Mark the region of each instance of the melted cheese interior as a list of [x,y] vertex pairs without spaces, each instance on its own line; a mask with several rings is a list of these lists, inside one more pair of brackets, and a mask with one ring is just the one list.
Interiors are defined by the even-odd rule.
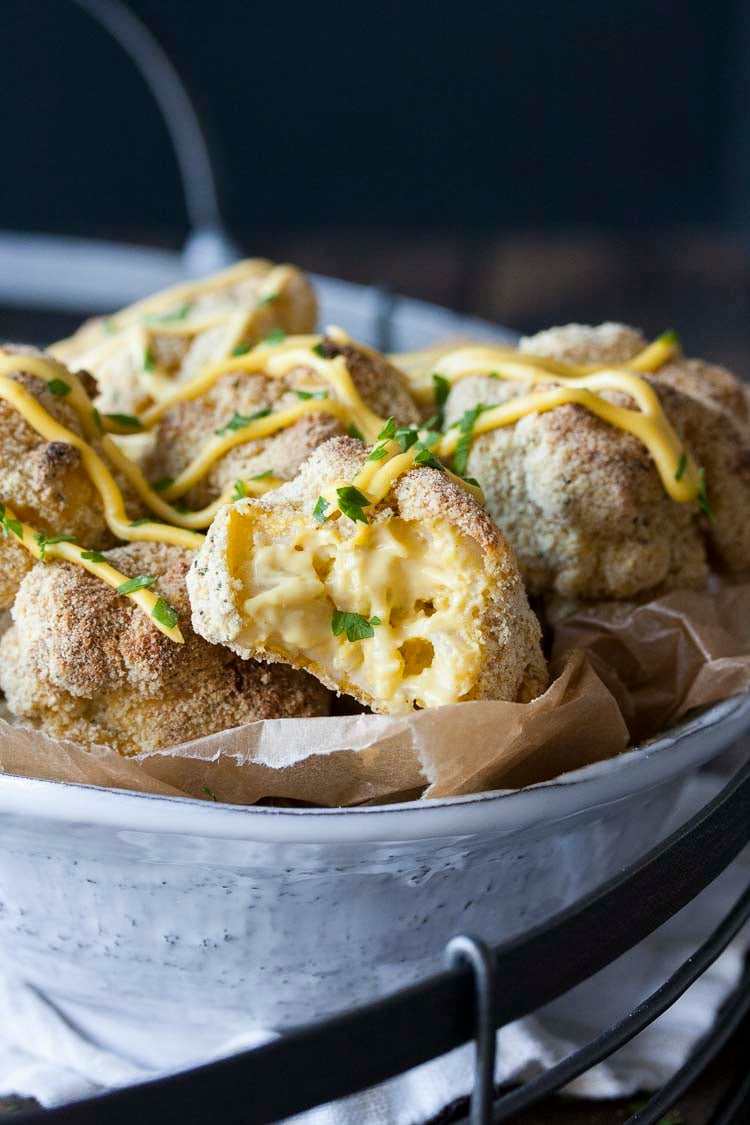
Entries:
[[[478,545],[443,522],[407,521],[395,516],[378,519],[345,538],[336,519],[319,526],[308,517],[237,506],[229,515],[227,562],[236,584],[235,600],[243,623],[237,642],[246,647],[274,654],[322,676],[340,688],[375,698],[392,714],[459,701],[470,693],[479,673],[483,649],[480,623],[489,590]],[[380,618],[372,637],[352,642],[331,632],[334,610],[353,612],[367,619]]]

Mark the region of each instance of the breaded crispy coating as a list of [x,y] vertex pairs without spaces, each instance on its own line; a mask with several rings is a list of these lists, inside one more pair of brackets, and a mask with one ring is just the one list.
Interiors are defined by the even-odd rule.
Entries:
[[365,523],[341,514],[322,522],[318,497],[332,487],[346,486],[362,467],[367,453],[359,442],[338,437],[325,443],[306,461],[296,479],[259,499],[247,499],[221,509],[188,575],[194,629],[209,640],[226,645],[241,656],[305,668],[333,690],[347,693],[379,713],[405,714],[417,709],[473,699],[530,700],[547,686],[538,622],[530,609],[512,551],[484,509],[447,474],[431,467],[416,467],[399,476]]
[[[105,521],[99,496],[83,467],[80,452],[68,443],[49,442],[38,434],[13,405],[0,398],[0,502],[10,504],[18,517],[50,535],[70,535],[90,547],[100,548],[113,542]],[[31,557],[11,532],[0,538],[0,609],[10,608],[21,580],[34,563]],[[76,411],[64,398],[52,394],[44,380],[32,375],[16,373],[9,377],[28,391],[51,416],[80,437],[85,437]],[[36,348],[5,344],[0,351],[1,355],[42,355]]]
[[[648,592],[703,585],[708,573],[708,548],[724,569],[740,570],[750,566],[750,449],[747,426],[747,400],[741,384],[726,370],[681,358],[644,377],[655,390],[672,425],[705,474],[712,518],[701,512],[699,504],[680,504],[668,497],[648,450],[639,440],[592,415],[581,406],[569,404],[475,437],[466,470],[481,482],[489,509],[515,548],[528,589],[533,594],[552,593],[572,599],[627,598]],[[521,341],[520,351],[570,362],[624,365],[647,344],[635,329],[609,323],[594,328],[578,325],[549,330]],[[445,418],[450,425],[478,404],[495,405],[532,391],[531,385],[475,376],[459,382],[449,396]],[[625,407],[634,405],[625,394],[604,391],[604,397]]]
[[[322,396],[333,392],[312,368],[300,367],[278,378],[255,373],[233,372],[220,377],[210,390],[195,400],[181,402],[170,408],[154,431],[154,439],[144,463],[144,468],[151,481],[176,477],[197,454],[206,441],[237,414],[249,417],[261,410],[280,410],[300,404],[301,396]],[[232,449],[185,495],[184,500],[191,508],[201,508],[232,487],[237,479],[247,480],[269,471],[282,480],[292,479],[307,456],[325,440],[345,433],[342,423],[331,415],[313,412],[267,438],[247,442]],[[419,413],[399,372],[380,356],[358,348],[355,344],[340,345],[325,337],[323,347],[328,358],[344,354],[354,387],[369,407],[383,418],[393,414],[400,424],[407,425],[419,421]]]
[[[318,312],[315,292],[305,275],[292,267],[276,267],[263,259],[251,259],[199,282],[165,291],[113,315],[88,321],[71,337],[52,346],[51,352],[75,370],[86,369],[92,372],[100,385],[97,406],[103,412],[136,413],[168,390],[171,384],[188,380],[199,373],[205,365],[226,357],[235,348],[248,348],[275,331],[296,334],[313,332]],[[266,291],[277,275],[280,281],[276,290]]]
[[285,667],[272,668],[233,656],[228,649],[209,644],[190,629],[190,609],[184,581],[192,555],[181,548],[141,542],[107,552],[106,559],[129,576],[143,574],[158,578],[154,589],[178,611],[185,642],[180,646],[159,632],[136,605],[81,568],[58,560],[35,566],[22,583],[12,612],[14,624],[0,642],[0,683],[12,715],[55,736],[73,739],[85,746],[104,744],[126,754],[166,747],[259,719],[328,714],[328,694],[313,678]]

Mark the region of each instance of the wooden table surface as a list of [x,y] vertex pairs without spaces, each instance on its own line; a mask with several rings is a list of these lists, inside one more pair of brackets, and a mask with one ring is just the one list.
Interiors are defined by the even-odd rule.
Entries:
[[[552,234],[533,233],[470,237],[457,231],[340,230],[332,231],[260,231],[247,251],[294,262],[314,271],[364,283],[379,282],[402,294],[426,299],[492,320],[524,332],[573,321],[593,323],[608,319],[634,324],[652,336],[670,327],[678,332],[688,353],[716,360],[750,379],[750,238],[709,230],[662,230],[627,237],[591,232]],[[748,1070],[749,1020],[663,1125],[706,1125],[728,1086]],[[519,1125],[619,1125],[644,1099],[597,1103],[552,1099],[518,1118]],[[4,333],[20,339],[30,319],[15,311],[5,317]],[[17,1111],[30,1103],[0,1099],[0,1111]],[[457,1117],[466,1107],[459,1106],[440,1117],[441,1125]]]

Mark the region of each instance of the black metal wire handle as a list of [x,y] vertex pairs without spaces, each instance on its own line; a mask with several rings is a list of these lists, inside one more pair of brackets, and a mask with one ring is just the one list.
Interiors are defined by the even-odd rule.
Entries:
[[[473,1038],[476,1031],[474,978],[469,967],[453,968],[397,993],[312,1026],[302,1027],[263,1047],[171,1077],[114,1092],[44,1114],[25,1115],[17,1120],[75,1125],[158,1125],[178,1117],[182,1125],[204,1125],[219,1114],[224,1125],[265,1125],[376,1084],[445,1053]],[[531,1012],[582,982],[654,931],[710,884],[750,840],[750,764],[746,765],[713,801],[642,859],[598,890],[532,932],[495,950],[494,1023],[497,1028]]]

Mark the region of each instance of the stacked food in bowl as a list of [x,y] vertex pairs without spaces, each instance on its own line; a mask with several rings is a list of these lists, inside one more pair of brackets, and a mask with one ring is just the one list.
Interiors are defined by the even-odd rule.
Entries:
[[[670,617],[681,637],[695,629],[695,618],[672,592],[696,591],[712,605],[740,586],[726,579],[750,568],[750,418],[745,387],[725,369],[684,357],[674,333],[649,342],[633,329],[614,324],[559,327],[522,340],[517,348],[460,343],[386,357],[332,325],[318,335],[315,293],[296,268],[249,260],[204,281],[180,286],[91,323],[45,352],[9,343],[0,353],[0,603],[5,629],[0,646],[0,684],[13,725],[40,732],[24,742],[27,772],[64,741],[97,758],[129,759],[116,778],[156,777],[197,797],[324,804],[477,791],[502,784],[523,784],[624,749],[639,719],[629,711],[637,651],[617,663],[608,626],[653,605],[656,633]],[[723,662],[721,682],[705,674],[701,694],[683,679],[659,717],[663,720],[744,686],[746,652],[730,638],[727,651],[710,652],[702,670]],[[264,767],[264,782],[217,793],[208,765],[222,758]],[[328,757],[328,774],[354,753],[359,785],[320,785],[320,768],[295,779],[293,766]],[[517,772],[521,761],[554,737],[558,751],[540,774]],[[427,743],[439,748],[439,765],[428,761]],[[725,575],[723,591],[708,590],[716,574]],[[682,665],[677,642],[668,675]],[[390,754],[387,779],[379,775],[384,753]],[[726,660],[735,660],[735,679],[726,678]],[[489,721],[494,737],[476,743]],[[595,639],[580,626],[596,619]]]

